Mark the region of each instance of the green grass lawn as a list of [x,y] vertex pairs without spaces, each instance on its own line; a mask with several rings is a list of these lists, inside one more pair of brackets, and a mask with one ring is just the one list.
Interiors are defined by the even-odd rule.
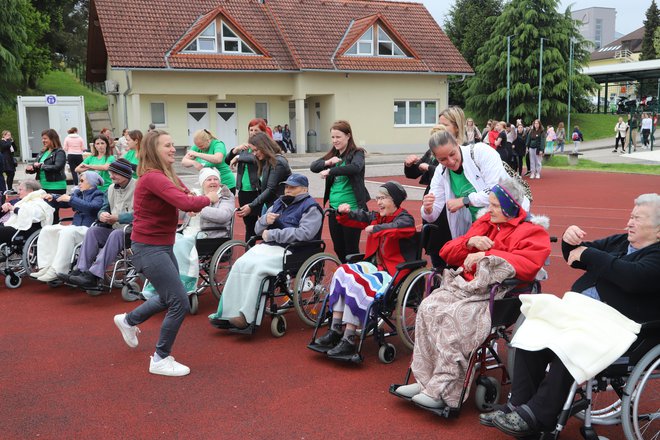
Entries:
[[568,157],[560,155],[554,155],[548,162],[544,162],[542,166],[547,166],[561,169],[597,171],[642,174],[660,175],[660,165],[627,164],[617,163],[601,163],[585,159],[579,159],[578,166],[568,166]]
[[[84,96],[85,106],[85,112],[107,110],[107,98],[103,94],[93,91],[86,87],[78,81],[74,74],[69,71],[51,71],[37,83],[37,90],[27,90],[23,95],[26,96],[38,96],[48,94],[55,94],[59,96]],[[0,131],[5,130],[11,130],[14,139],[18,140],[18,126],[17,115],[15,105],[0,112]]]

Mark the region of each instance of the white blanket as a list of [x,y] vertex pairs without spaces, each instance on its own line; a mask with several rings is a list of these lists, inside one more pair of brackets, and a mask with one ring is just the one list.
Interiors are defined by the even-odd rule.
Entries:
[[537,351],[547,348],[551,349],[560,359],[578,383],[584,382],[598,373],[611,364],[624,353],[637,338],[641,325],[629,319],[606,304],[576,292],[567,292],[562,299],[550,294],[519,295],[522,303],[521,311],[525,316],[525,320],[516,333],[511,343],[514,347],[532,351]]

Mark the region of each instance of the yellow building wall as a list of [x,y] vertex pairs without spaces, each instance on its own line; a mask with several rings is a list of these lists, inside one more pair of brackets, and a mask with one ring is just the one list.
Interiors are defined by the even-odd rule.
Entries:
[[[330,144],[329,129],[335,120],[346,119],[351,123],[356,143],[371,152],[390,153],[408,151],[421,152],[425,149],[431,124],[419,127],[394,127],[394,100],[436,100],[438,111],[446,107],[448,99],[446,77],[435,75],[302,72],[298,73],[242,73],[129,71],[129,82],[123,70],[109,70],[108,77],[120,83],[119,96],[109,96],[109,109],[114,126],[123,128],[125,118],[129,127],[145,131],[151,121],[150,106],[151,102],[165,102],[167,123],[162,128],[170,132],[177,146],[188,145],[187,102],[207,102],[209,111],[209,130],[216,133],[215,102],[236,102],[238,142],[247,141],[247,124],[255,115],[255,103],[268,102],[268,118],[270,126],[289,124],[289,101],[305,99],[307,112],[305,134],[311,129],[317,132],[318,149],[326,151]],[[125,107],[123,94],[130,83],[131,90]],[[319,119],[316,114],[318,102]],[[222,132],[217,135],[222,139]]]

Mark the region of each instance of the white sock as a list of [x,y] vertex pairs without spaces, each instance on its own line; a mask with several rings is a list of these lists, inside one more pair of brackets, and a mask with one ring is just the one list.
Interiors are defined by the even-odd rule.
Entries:
[[153,356],[153,358],[154,362],[158,362],[162,360],[164,360],[158,355],[159,354],[155,352]]

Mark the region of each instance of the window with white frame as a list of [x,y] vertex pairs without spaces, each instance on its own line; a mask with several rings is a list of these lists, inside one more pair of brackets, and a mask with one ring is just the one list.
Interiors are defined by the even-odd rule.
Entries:
[[166,126],[166,117],[165,102],[151,102],[150,104],[151,122],[157,126]]
[[221,37],[222,45],[221,49],[222,53],[237,54],[256,54],[226,23],[222,22],[221,25]]
[[383,29],[379,24],[371,27],[361,36],[359,40],[350,47],[345,53],[346,55],[363,56],[405,57],[407,56],[406,54]]
[[436,124],[437,101],[433,100],[398,100],[394,102],[394,126],[430,126]]
[[[256,54],[256,52],[234,31],[223,21],[218,21],[214,20],[192,41],[185,47],[184,52],[211,53],[236,54]],[[217,30],[218,26],[220,29],[219,33]]]
[[268,119],[268,103],[266,102],[256,102],[255,105],[255,118],[260,118],[266,120]]
[[216,22],[214,21],[202,31],[197,38],[192,41],[183,51],[192,52],[217,53]]

